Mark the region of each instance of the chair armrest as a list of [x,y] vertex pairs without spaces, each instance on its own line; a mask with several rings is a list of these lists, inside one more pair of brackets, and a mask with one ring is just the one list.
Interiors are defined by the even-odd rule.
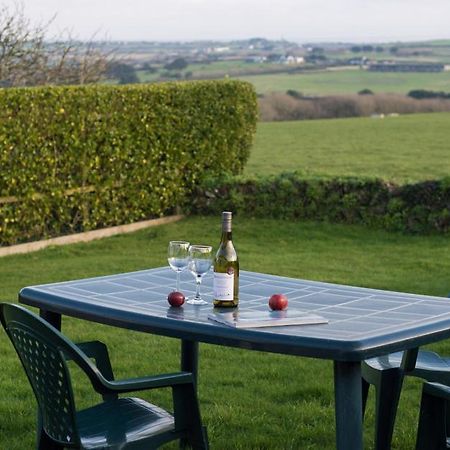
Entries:
[[113,370],[111,364],[107,347],[103,342],[99,341],[88,341],[90,342],[77,343],[76,345],[86,356],[90,358],[94,358],[97,367],[100,371],[104,378],[110,381],[114,380]]
[[448,400],[450,400],[450,387],[442,384],[436,383],[425,382],[423,385],[423,391],[430,395]]
[[179,373],[164,374],[155,376],[135,378],[112,381],[105,380],[102,384],[102,391],[104,388],[104,393],[121,393],[167,387],[171,387],[182,384],[192,384],[194,381],[192,373],[188,372],[177,372]]

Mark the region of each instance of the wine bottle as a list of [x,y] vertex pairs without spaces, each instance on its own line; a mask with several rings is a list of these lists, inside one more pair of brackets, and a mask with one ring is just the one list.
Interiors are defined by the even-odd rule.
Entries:
[[232,241],[232,212],[222,212],[222,235],[220,244],[214,260],[214,299],[213,303],[215,307],[234,307],[238,306],[239,298],[239,263],[237,254]]

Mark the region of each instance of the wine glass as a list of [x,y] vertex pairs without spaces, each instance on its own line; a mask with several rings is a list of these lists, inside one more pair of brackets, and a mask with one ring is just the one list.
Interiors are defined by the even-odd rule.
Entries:
[[180,291],[180,273],[187,268],[189,260],[189,249],[190,243],[186,241],[170,241],[168,248],[168,262],[171,269],[175,271],[177,276],[176,285],[176,291]]
[[191,245],[189,248],[189,259],[188,268],[195,278],[196,282],[196,293],[194,297],[188,299],[186,303],[197,305],[203,305],[208,303],[202,299],[200,295],[200,287],[203,275],[209,271],[212,263],[212,247],[204,245]]

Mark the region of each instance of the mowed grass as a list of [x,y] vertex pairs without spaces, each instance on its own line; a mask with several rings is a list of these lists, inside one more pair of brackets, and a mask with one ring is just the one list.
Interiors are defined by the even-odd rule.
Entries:
[[[213,449],[301,449],[328,450],[335,449],[334,432],[334,406],[331,362],[241,350],[200,344],[199,395],[204,419]],[[407,236],[357,227],[310,223],[290,223],[285,221],[244,219],[238,216],[234,222],[235,241],[241,260],[242,269],[252,270],[303,278],[386,289],[444,296],[450,291],[450,240],[443,236]],[[0,259],[0,301],[14,301],[20,288],[27,285],[109,274],[166,265],[166,243],[171,239],[188,239],[192,242],[209,243],[217,247],[220,231],[220,217],[192,217],[176,223],[90,243],[51,248],[40,252]],[[178,340],[132,332],[73,319],[64,318],[63,331],[75,341],[101,339],[109,345],[118,378],[177,370],[179,363],[179,344]],[[34,399],[19,363],[4,333],[0,331],[0,348],[2,367],[0,378],[2,393],[0,404],[0,449],[25,450],[33,448],[35,413]],[[408,379],[402,396],[393,449],[408,450],[414,447],[420,389],[420,382]],[[77,374],[75,378],[77,398],[80,406],[86,406],[94,400],[86,386],[87,382]],[[373,418],[373,400],[371,396],[365,426],[365,448],[372,448]],[[157,392],[145,395],[147,399],[169,405],[170,394]],[[432,347],[443,353],[450,354],[450,341]]]
[[383,119],[359,118],[287,122],[275,122],[259,123],[254,144],[245,170],[246,174],[271,174],[296,170],[306,175],[335,176],[355,176],[378,177],[390,181],[403,182],[441,178],[450,174],[450,113],[432,113],[434,114],[409,115],[397,117],[387,117]]
[[290,89],[295,90],[307,95],[355,94],[366,87],[376,93],[394,93],[405,94],[414,89],[423,89],[450,92],[450,72],[428,73],[392,73],[372,72],[356,69],[349,70],[333,70],[298,73],[271,74],[239,77],[239,79],[246,80],[254,85],[257,93],[262,94],[274,92],[285,92]]

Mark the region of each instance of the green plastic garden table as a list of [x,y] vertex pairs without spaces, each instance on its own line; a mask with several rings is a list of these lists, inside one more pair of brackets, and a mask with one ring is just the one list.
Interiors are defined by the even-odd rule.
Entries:
[[[212,310],[212,273],[204,277],[202,292],[210,304],[203,306],[185,305],[181,308],[170,308],[165,298],[175,285],[175,274],[167,267],[101,277],[28,287],[22,289],[19,294],[20,302],[40,309],[41,316],[60,329],[62,315],[134,330],[177,338],[181,339],[181,369],[198,373],[198,346],[200,342],[247,349],[332,360],[334,365],[336,432],[336,446],[338,450],[359,450],[363,448],[362,430],[361,363],[364,359],[406,349],[403,364],[406,370],[413,368],[418,347],[450,337],[450,300],[445,298],[408,294],[310,281],[244,271],[240,275],[240,311],[266,311],[268,299],[273,293],[285,293],[289,299],[289,307],[316,313],[329,320],[327,324],[245,329],[236,329],[210,321],[207,317]],[[181,290],[188,295],[195,292],[193,277],[188,273],[182,273]]]

